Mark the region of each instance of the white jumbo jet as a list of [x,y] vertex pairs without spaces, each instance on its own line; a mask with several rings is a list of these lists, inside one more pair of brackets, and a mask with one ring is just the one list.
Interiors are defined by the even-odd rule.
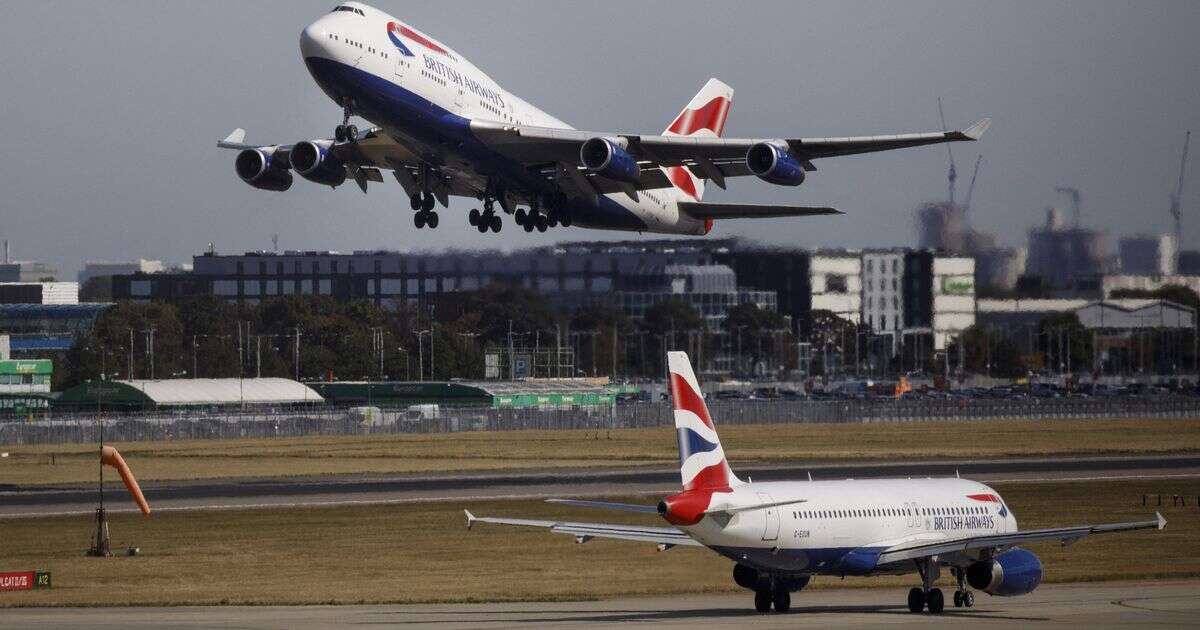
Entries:
[[1042,580],[1042,564],[1035,554],[1014,545],[1056,539],[1067,545],[1092,534],[1163,528],[1167,521],[1158,513],[1155,520],[1019,531],[1014,514],[995,490],[979,482],[959,478],[760,482],[743,482],[731,471],[686,353],[670,352],[668,356],[670,384],[684,491],[661,499],[657,506],[558,499],[549,501],[569,505],[659,515],[675,527],[658,527],[481,517],[466,512],[468,528],[476,522],[547,528],[551,532],[573,535],[580,544],[596,537],[655,543],[661,551],[677,546],[704,546],[734,561],[733,581],[754,592],[757,611],[788,612],[791,593],[803,589],[814,575],[851,576],[918,573],[922,585],[909,591],[908,606],[911,612],[941,613],[945,604],[942,591],[934,586],[943,567],[948,567],[957,584],[953,599],[955,607],[971,607],[975,599],[968,586],[999,597],[1030,594]]
[[[365,193],[369,182],[383,183],[381,171],[389,169],[410,198],[416,228],[438,227],[437,204],[447,207],[451,195],[481,200],[482,209],[471,209],[468,221],[481,232],[499,232],[502,224],[496,205],[527,232],[559,226],[689,235],[707,235],[715,220],[840,214],[832,208],[782,205],[704,203],[702,199],[706,180],[724,189],[727,178],[753,175],[776,185],[799,186],[817,159],[947,142],[977,140],[989,126],[987,118],[962,131],[860,137],[729,139],[721,138],[732,101],[733,88],[712,78],[661,135],[579,131],[512,94],[447,45],[388,14],[361,3],[347,1],[305,28],[300,37],[301,56],[317,85],[344,110],[332,139],[308,140],[289,145],[246,144],[244,130],[238,128],[217,146],[240,151],[234,165],[240,179],[259,189],[283,191],[292,187],[293,171],[308,180],[336,188],[351,178]],[[357,115],[374,125],[362,132],[349,121]]]

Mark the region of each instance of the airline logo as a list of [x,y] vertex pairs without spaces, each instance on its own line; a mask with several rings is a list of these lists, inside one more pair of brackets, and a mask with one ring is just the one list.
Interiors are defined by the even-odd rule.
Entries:
[[404,25],[394,22],[388,22],[387,29],[389,38],[394,45],[406,56],[413,57],[414,53],[408,48],[400,38],[403,37],[416,43],[431,51],[449,56],[449,53],[444,48],[430,40],[426,37]]
[[673,359],[671,367],[670,385],[680,457],[681,474],[684,490],[700,489],[729,491],[730,478],[724,452],[704,401],[699,392],[699,388],[690,369],[680,370]]
[[700,134],[705,136],[710,135],[717,137],[721,136],[727,119],[731,103],[730,99],[719,95],[700,108],[694,109],[685,109],[667,129],[668,133],[677,135],[686,136],[694,135],[703,130],[707,130],[710,134]]
[[[664,132],[664,135],[714,137],[720,137],[723,133],[731,106],[733,90],[716,79],[711,79],[692,100]],[[703,182],[684,166],[671,166],[663,169],[668,178],[675,187],[693,200],[699,201],[703,195]],[[706,235],[711,229],[711,224],[706,223]]]
[[998,513],[1001,517],[1005,517],[1009,514],[1006,506],[996,494],[975,494],[973,495],[967,495],[967,498],[981,502],[998,504],[1000,509]]

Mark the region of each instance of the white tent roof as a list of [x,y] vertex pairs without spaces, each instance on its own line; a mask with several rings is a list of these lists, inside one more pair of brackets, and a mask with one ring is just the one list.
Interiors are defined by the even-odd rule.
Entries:
[[321,403],[325,400],[316,392],[304,384],[292,380],[280,378],[256,378],[252,379],[180,379],[119,381],[123,384],[137,389],[159,405],[222,405],[244,403],[259,404]]

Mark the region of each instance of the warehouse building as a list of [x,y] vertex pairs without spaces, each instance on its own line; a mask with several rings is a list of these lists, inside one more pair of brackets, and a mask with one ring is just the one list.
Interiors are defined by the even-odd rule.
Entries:
[[253,379],[177,379],[122,381],[116,380],[88,381],[62,392],[55,403],[55,407],[70,410],[93,410],[99,408],[132,411],[176,408],[207,409],[233,408],[247,406],[261,407],[265,406],[278,407],[322,404],[325,400],[320,394],[302,383],[283,378],[257,378]]
[[617,395],[631,391],[628,387],[607,385],[607,379],[531,379],[514,381],[392,382],[325,382],[308,384],[330,404],[342,406],[370,406],[382,408],[403,408],[425,405],[435,405],[439,407],[540,408],[564,408],[612,405]]

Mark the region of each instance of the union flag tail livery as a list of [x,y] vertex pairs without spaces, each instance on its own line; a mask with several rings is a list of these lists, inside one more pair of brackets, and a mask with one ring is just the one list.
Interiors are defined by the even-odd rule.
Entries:
[[732,486],[741,484],[730,468],[688,357],[685,352],[668,352],[669,383],[678,443],[683,490],[708,490],[728,492]]
[[[711,78],[665,130],[662,135],[703,138],[717,138],[722,136],[732,103],[734,89],[716,78]],[[662,168],[684,201],[701,201],[704,193],[704,180],[698,177],[687,168],[680,166]]]

